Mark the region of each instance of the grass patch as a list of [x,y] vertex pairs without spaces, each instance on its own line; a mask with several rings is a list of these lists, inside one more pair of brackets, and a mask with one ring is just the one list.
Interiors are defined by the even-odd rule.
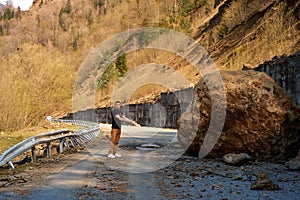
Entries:
[[12,132],[0,132],[0,154],[4,152],[11,147],[28,138],[42,133],[54,131],[64,129],[69,129],[75,131],[76,131],[83,128],[83,127],[71,125],[72,124],[61,123],[57,123],[45,122],[43,125],[35,127],[31,127],[16,131]]

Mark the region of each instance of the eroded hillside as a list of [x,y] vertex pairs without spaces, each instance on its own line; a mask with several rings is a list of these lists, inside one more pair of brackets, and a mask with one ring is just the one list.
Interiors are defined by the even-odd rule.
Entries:
[[[89,52],[101,42],[117,33],[133,28],[144,27],[163,27],[175,29],[192,37],[208,50],[218,67],[224,69],[241,69],[243,65],[255,66],[277,55],[292,54],[299,50],[299,16],[299,1],[255,0],[250,1],[234,0],[152,0],[148,1],[132,0],[71,0],[35,0],[29,11],[21,12],[15,10],[4,18],[5,6],[0,21],[0,72],[0,105],[0,130],[12,130],[36,124],[45,116],[57,111],[61,113],[69,112],[73,109],[71,102],[73,86],[77,71]],[[182,73],[187,79],[194,83],[199,79],[198,75],[187,62],[167,52],[157,52],[149,50],[141,50],[126,55],[126,66],[128,70],[144,63],[158,63],[170,66]],[[104,105],[109,103],[110,95],[118,78],[117,67],[113,66],[105,87],[93,86],[97,92],[97,105]],[[166,88],[155,86],[152,91],[150,86],[138,91],[135,95],[137,99]]]

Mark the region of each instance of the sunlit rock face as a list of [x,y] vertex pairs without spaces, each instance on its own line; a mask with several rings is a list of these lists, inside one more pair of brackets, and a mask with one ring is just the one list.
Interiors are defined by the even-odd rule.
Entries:
[[[189,106],[179,121],[180,127],[178,131],[178,135],[180,144],[187,149],[186,154],[194,156],[198,156],[200,149],[210,145],[207,143],[216,141],[212,140],[204,141],[208,128],[214,130],[214,127],[210,127],[212,108],[212,95],[216,103],[214,118],[218,117],[218,110],[226,109],[226,115],[223,128],[219,136],[216,132],[215,137],[218,137],[216,143],[206,156],[209,157],[219,158],[228,153],[248,153],[252,158],[260,160],[273,160],[284,159],[296,156],[299,150],[300,139],[299,112],[292,104],[291,100],[285,96],[281,88],[268,76],[264,73],[248,70],[250,71],[221,71],[221,75],[223,79],[226,96],[226,101],[218,99],[218,93],[210,94],[209,89],[203,79],[199,81],[195,88],[195,96],[194,106]],[[219,122],[222,123],[221,117]],[[213,135],[208,136],[213,138]]]

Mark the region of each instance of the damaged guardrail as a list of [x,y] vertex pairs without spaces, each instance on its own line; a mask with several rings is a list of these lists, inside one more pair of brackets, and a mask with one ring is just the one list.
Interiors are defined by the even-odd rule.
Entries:
[[53,122],[59,122],[70,123],[76,125],[83,126],[87,128],[76,131],[66,129],[39,134],[31,137],[17,144],[10,148],[2,154],[0,156],[0,167],[8,163],[13,170],[15,165],[10,161],[18,156],[31,149],[31,156],[32,162],[36,162],[35,150],[35,146],[39,144],[46,143],[47,145],[47,149],[46,151],[47,157],[51,157],[51,147],[50,143],[54,141],[59,140],[59,153],[63,153],[64,146],[69,147],[69,142],[74,147],[79,145],[80,146],[84,145],[84,143],[92,141],[100,132],[100,127],[98,123],[91,122],[78,120],[71,120],[53,119],[52,117],[48,116],[46,119]]

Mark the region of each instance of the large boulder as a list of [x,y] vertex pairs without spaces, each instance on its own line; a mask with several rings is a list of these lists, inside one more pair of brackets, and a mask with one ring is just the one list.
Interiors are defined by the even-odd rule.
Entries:
[[[218,92],[210,93],[206,83],[202,78],[195,87],[195,100],[186,110],[179,121],[178,139],[180,143],[186,149],[186,154],[193,156],[198,156],[201,147],[213,145],[213,149],[209,150],[208,157],[219,158],[228,153],[248,153],[252,158],[260,160],[273,160],[284,159],[296,156],[299,150],[300,143],[299,120],[299,112],[292,104],[289,98],[285,96],[281,88],[268,76],[264,73],[250,70],[248,71],[221,71],[221,75],[223,80],[226,93],[226,102],[223,98],[218,99]],[[217,132],[217,128],[209,127],[211,118],[212,106],[212,101],[211,96],[213,94],[215,114],[214,118],[218,118],[218,110],[225,109],[226,116],[223,128],[221,134],[216,133],[210,136],[211,139],[205,140],[205,146],[203,141],[209,128]],[[210,80],[209,75],[207,75],[205,81]],[[222,116],[220,116],[220,124],[222,124]]]

